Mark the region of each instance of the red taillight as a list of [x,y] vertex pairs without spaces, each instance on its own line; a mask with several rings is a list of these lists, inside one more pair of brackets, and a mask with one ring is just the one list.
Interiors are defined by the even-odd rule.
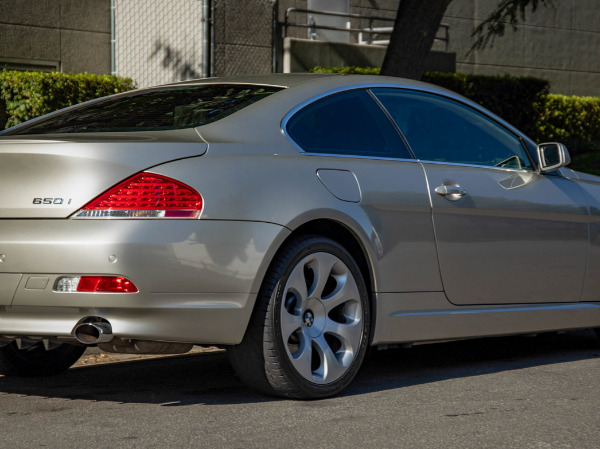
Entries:
[[132,282],[125,278],[113,276],[81,276],[76,291],[79,292],[97,292],[120,293],[132,293],[139,292],[137,288]]
[[106,192],[85,206],[73,216],[77,218],[199,218],[202,209],[203,203],[201,195],[192,188],[176,180],[161,175],[141,173],[124,181]]
[[129,280],[121,276],[63,276],[58,278],[54,287],[54,292],[73,293],[77,292],[90,293],[102,292],[107,293],[134,293],[138,292],[138,288]]

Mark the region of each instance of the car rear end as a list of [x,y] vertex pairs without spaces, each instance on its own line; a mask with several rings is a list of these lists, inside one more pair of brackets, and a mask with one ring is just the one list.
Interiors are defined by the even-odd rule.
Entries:
[[[228,116],[281,89],[281,87],[227,84],[202,86],[192,85],[121,95],[119,101],[97,101],[21,125],[0,135],[0,245],[0,349],[56,348],[60,344],[97,344],[116,352],[184,352],[193,344],[236,344],[242,339],[256,295],[256,282],[273,242],[282,237],[282,227],[271,223],[203,218],[205,203],[198,176],[208,145],[196,131],[196,127]],[[172,167],[187,166],[181,177]]]

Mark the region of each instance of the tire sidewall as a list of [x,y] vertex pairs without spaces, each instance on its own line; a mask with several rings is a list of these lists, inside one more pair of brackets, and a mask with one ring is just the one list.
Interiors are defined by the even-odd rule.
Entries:
[[[351,382],[358,372],[363,361],[369,344],[370,326],[371,321],[369,297],[363,277],[358,266],[351,255],[340,245],[334,241],[323,237],[311,237],[302,241],[302,245],[298,250],[288,253],[282,264],[284,268],[282,272],[277,274],[279,278],[272,293],[269,307],[271,313],[267,314],[267,319],[271,320],[270,325],[265,326],[265,341],[270,341],[273,346],[286,375],[297,388],[300,396],[315,398],[331,396],[342,390]],[[311,382],[303,377],[292,364],[287,351],[287,342],[284,342],[281,330],[281,312],[283,301],[283,296],[288,279],[294,269],[305,257],[318,252],[329,253],[337,257],[348,267],[356,282],[360,295],[359,299],[362,312],[362,331],[359,349],[347,371],[338,379],[328,384],[319,384]]]

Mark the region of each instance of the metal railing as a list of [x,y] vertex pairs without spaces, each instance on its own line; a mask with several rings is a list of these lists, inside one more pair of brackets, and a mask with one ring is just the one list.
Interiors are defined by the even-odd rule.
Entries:
[[[316,40],[318,35],[316,30],[320,29],[323,30],[342,31],[350,33],[358,33],[358,43],[362,44],[389,45],[389,39],[381,39],[382,36],[391,36],[394,27],[375,27],[373,22],[380,21],[395,23],[395,19],[387,17],[375,16],[368,16],[359,14],[324,11],[293,7],[286,10],[283,31],[283,37],[287,37],[289,28],[291,27],[302,28],[307,28],[309,39]],[[350,26],[352,19],[362,19],[368,21],[368,27],[364,28],[356,28],[351,26],[345,27],[339,27],[317,24],[314,20],[307,17],[307,21],[303,23],[293,22],[289,19],[292,13],[308,14],[312,14],[324,16],[339,17],[350,19],[348,23]],[[445,51],[448,51],[450,38],[449,33],[449,24],[443,22],[440,27],[444,34],[441,37],[436,35],[435,40],[440,41],[445,43]],[[362,37],[366,34],[366,38]]]

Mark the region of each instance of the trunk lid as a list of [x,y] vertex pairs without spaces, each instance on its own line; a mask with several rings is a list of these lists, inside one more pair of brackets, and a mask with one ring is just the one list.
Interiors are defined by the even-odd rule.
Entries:
[[146,133],[142,136],[100,133],[93,135],[18,136],[0,138],[0,218],[66,218],[103,192],[132,175],[160,164],[179,159],[203,155],[207,149],[207,144],[201,141],[195,130],[180,130],[176,133]]

